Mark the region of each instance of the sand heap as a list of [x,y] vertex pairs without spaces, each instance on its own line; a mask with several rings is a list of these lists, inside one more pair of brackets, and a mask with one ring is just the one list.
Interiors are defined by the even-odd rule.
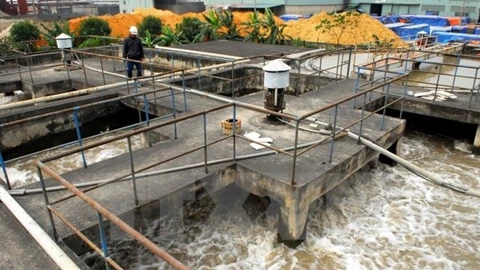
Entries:
[[352,45],[365,44],[375,42],[374,34],[378,37],[380,41],[388,41],[393,40],[395,47],[401,46],[405,43],[394,32],[387,28],[379,21],[372,18],[366,14],[358,14],[347,16],[347,20],[352,22],[351,26],[346,27],[342,35],[340,35],[342,30],[338,27],[329,29],[321,28],[316,31],[316,26],[320,24],[323,20],[328,20],[332,23],[335,17],[324,12],[317,14],[308,19],[303,19],[296,21],[289,21],[284,31],[285,34],[293,38],[299,38],[303,40],[314,42],[330,43],[337,44],[337,38],[340,36],[339,44]]
[[[145,16],[152,15],[160,18],[163,24],[169,26],[174,30],[176,25],[182,21],[184,17],[196,17],[204,21],[202,14],[207,13],[187,13],[180,15],[174,13],[170,11],[160,10],[153,8],[138,8],[133,13],[127,14],[107,15],[98,17],[107,21],[112,30],[111,36],[116,37],[124,37],[128,35],[128,30],[130,26],[139,24]],[[366,14],[358,14],[355,16],[349,16],[349,20],[355,20],[354,26],[348,27],[341,36],[339,43],[349,45],[364,44],[374,42],[374,33],[382,41],[394,40],[394,47],[403,46],[404,42],[392,31],[384,26],[381,22],[372,18]],[[302,40],[314,42],[337,43],[338,34],[334,34],[340,30],[334,28],[324,32],[322,29],[316,30],[316,26],[325,19],[329,20],[333,20],[332,16],[324,12],[307,19],[303,19],[296,21],[292,20],[287,23],[283,34],[285,34],[293,39],[298,38]],[[249,16],[253,12],[233,12],[234,21],[241,35],[245,36],[247,29],[241,24],[248,21]],[[76,32],[81,22],[88,17],[81,17],[69,21],[70,29]],[[279,17],[274,18],[278,24],[285,24]]]

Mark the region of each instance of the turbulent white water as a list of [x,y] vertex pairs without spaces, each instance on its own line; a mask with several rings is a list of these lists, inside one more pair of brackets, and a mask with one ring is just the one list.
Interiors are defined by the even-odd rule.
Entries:
[[[27,159],[14,162],[7,164],[6,168],[9,180],[13,188],[17,188],[38,181],[37,169],[33,163],[33,159],[42,159],[71,149],[79,145],[71,145],[73,146],[66,147],[56,150],[50,151],[36,155]],[[111,143],[105,144],[95,148],[85,151],[85,157],[87,164],[91,164],[99,162],[103,160],[117,156],[128,152],[128,148],[126,140],[120,140]],[[61,174],[82,167],[83,163],[80,153],[76,154],[53,161],[46,164],[56,172]],[[142,135],[132,136],[132,149],[134,150],[145,147],[148,144]],[[83,143],[92,143],[111,138],[119,133],[113,134],[112,134],[89,140],[87,140]],[[0,172],[1,178],[4,178],[3,172]]]
[[[145,234],[192,269],[352,269],[480,269],[480,224],[478,217],[480,202],[478,198],[457,194],[449,190],[433,185],[399,166],[393,168],[379,164],[364,169],[328,193],[322,207],[312,212],[309,218],[307,240],[295,250],[277,243],[276,216],[251,221],[242,206],[242,201],[223,206],[214,195],[213,200],[217,202],[212,214],[203,222],[185,222],[181,209],[176,215],[160,219],[150,225]],[[427,169],[453,184],[480,189],[480,159],[469,153],[470,147],[465,141],[448,141],[431,136],[416,133],[405,135],[401,155],[419,166]],[[128,259],[130,264],[129,269],[171,269],[168,265],[144,250],[130,245],[136,252],[123,255],[118,248],[111,250],[112,257]],[[124,153],[127,149],[123,140],[86,153],[87,161],[91,163]],[[17,179],[15,187],[36,180],[32,164],[18,162],[8,167],[10,179]],[[69,170],[83,166],[79,154],[49,165],[56,170]],[[144,147],[145,141],[138,137],[134,142],[134,148]]]
[[[480,223],[478,219],[480,199],[459,194],[429,183],[399,166],[393,168],[380,164],[363,170],[328,193],[324,205],[309,216],[307,240],[296,249],[290,249],[276,241],[276,218],[272,216],[264,220],[251,221],[239,203],[228,207],[217,205],[214,212],[206,221],[201,223],[185,224],[181,214],[158,220],[148,228],[146,235],[193,269],[387,269],[480,269]],[[406,135],[402,149],[402,155],[417,165],[426,168],[452,183],[480,189],[480,160],[465,151],[459,142],[447,141],[434,137],[420,134]],[[129,269],[171,269],[166,264],[141,250]]]

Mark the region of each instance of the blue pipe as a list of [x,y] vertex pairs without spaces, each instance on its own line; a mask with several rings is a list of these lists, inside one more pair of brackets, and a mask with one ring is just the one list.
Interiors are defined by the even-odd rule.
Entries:
[[[101,214],[102,213],[97,212],[97,218],[98,216],[100,234],[101,240],[101,244],[104,255],[104,256],[106,259],[109,255],[108,250],[108,245],[105,233],[104,226],[103,218]],[[105,261],[105,265],[107,270],[110,270],[110,266],[108,262]]]
[[0,163],[2,168],[3,174],[4,172],[5,179],[7,186],[8,190],[11,190],[11,186],[10,183],[6,169],[6,167],[1,151],[0,152]]
[[[74,108],[73,115],[74,119],[77,136],[80,147],[82,147],[83,146],[81,134],[78,117],[78,112],[80,108],[77,106],[75,107]],[[87,165],[84,152],[82,149],[81,154],[84,168],[87,168]]]

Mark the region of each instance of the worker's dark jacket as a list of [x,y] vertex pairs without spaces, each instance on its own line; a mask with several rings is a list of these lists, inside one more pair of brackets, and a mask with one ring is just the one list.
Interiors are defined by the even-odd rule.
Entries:
[[142,44],[141,39],[137,37],[133,38],[132,39],[129,35],[128,37],[124,39],[123,54],[123,58],[126,58],[135,60],[139,60],[144,58],[144,53]]

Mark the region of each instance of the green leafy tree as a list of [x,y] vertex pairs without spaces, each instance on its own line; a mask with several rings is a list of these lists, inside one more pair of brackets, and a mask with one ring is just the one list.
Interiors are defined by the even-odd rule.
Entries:
[[171,46],[183,44],[190,42],[188,40],[184,39],[183,34],[183,32],[177,30],[173,30],[168,26],[164,26],[162,30],[162,34],[160,37],[159,45],[166,46]]
[[74,33],[70,31],[69,25],[67,21],[62,21],[64,22],[55,22],[52,28],[49,28],[43,24],[39,24],[43,27],[43,31],[42,34],[44,38],[47,42],[49,46],[56,46],[56,37],[63,33],[68,35],[72,37],[73,40],[74,36]]
[[9,38],[13,43],[13,47],[18,50],[28,52],[35,51],[36,49],[35,41],[40,39],[40,31],[37,26],[28,21],[21,21],[23,22],[14,23],[11,28]]
[[161,35],[162,31],[162,21],[158,17],[151,15],[147,15],[149,16],[144,17],[142,21],[138,26],[138,33],[140,37],[146,37],[147,33],[147,31],[150,33],[151,37],[156,37]]
[[181,23],[177,25],[177,27],[178,31],[183,33],[183,39],[187,40],[191,43],[195,41],[196,37],[200,34],[201,34],[202,28],[202,21],[199,19],[195,17],[184,17]]
[[111,33],[111,29],[108,24],[108,22],[102,19],[95,17],[89,17],[81,22],[78,30],[78,34],[81,36],[109,36]]
[[337,13],[331,14],[329,18],[323,20],[317,25],[315,29],[318,30],[320,29],[323,33],[327,32],[335,36],[337,44],[339,44],[342,37],[347,30],[352,28],[358,25],[358,21],[355,17],[361,15],[357,12],[347,11],[349,12]]

